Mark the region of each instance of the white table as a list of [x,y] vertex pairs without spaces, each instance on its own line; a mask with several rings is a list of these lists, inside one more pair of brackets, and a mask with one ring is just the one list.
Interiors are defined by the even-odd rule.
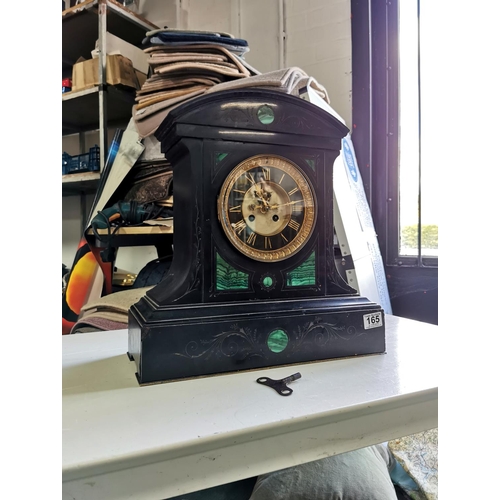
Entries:
[[[127,330],[63,336],[63,387],[62,410],[63,438],[62,477],[63,499],[123,499],[158,500],[226,483],[352,450],[438,427],[438,326],[386,315],[387,354],[272,368],[140,387],[135,376],[135,365],[127,356]],[[290,384],[294,392],[290,397],[280,396],[271,388],[255,383],[259,375],[279,379],[300,371],[302,378]]]

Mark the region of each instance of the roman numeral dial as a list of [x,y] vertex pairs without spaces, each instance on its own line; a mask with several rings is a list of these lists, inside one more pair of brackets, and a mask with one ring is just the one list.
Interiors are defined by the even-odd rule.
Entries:
[[265,262],[274,262],[284,260],[299,252],[307,243],[314,231],[317,214],[316,200],[313,185],[299,167],[291,161],[275,155],[258,155],[243,161],[232,170],[223,182],[218,199],[218,216],[225,234],[233,246],[244,255],[255,260]]

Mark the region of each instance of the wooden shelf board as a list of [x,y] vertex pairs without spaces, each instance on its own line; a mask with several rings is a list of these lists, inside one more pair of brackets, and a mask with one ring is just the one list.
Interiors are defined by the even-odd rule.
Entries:
[[99,183],[100,177],[100,172],[83,172],[81,173],[76,173],[64,175],[62,177],[62,196],[68,196],[77,195],[83,192],[88,193],[95,192]]

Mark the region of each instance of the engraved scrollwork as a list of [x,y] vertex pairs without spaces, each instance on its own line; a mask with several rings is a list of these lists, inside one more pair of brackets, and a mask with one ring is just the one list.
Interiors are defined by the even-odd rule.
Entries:
[[352,337],[353,336],[356,334],[356,328],[352,325],[348,327],[347,330],[348,335]]
[[227,110],[221,113],[221,122],[224,124],[228,124],[232,126],[237,125],[247,125],[255,122],[254,114],[251,109],[247,108],[239,107],[232,107]]
[[198,200],[198,196],[196,192],[195,199],[195,204],[196,218],[195,227],[196,227],[194,244],[195,248],[195,252],[194,277],[188,290],[189,291],[199,287],[201,280],[200,276],[201,262],[201,253],[202,231],[200,219],[200,212],[197,200]]
[[297,129],[301,131],[309,131],[311,132],[324,130],[318,124],[302,115],[282,115],[280,122],[288,128]]
[[193,225],[193,230],[194,238],[193,245],[195,258],[191,270],[192,277],[189,282],[189,285],[184,294],[181,295],[177,300],[178,300],[184,297],[194,290],[200,289],[201,281],[201,275],[200,271],[202,266],[201,253],[202,231],[200,219],[200,212],[198,204],[198,193],[195,193],[194,199],[195,201],[195,208],[196,216]]
[[249,328],[241,328],[236,323],[226,331],[217,334],[208,340],[202,340],[198,343],[194,341],[190,341],[185,347],[183,351],[175,353],[175,355],[191,359],[202,359],[207,360],[213,356],[218,358],[223,357],[235,357],[237,354],[239,361],[255,356],[263,357],[263,352],[257,340],[257,330],[252,330]]
[[198,343],[195,341],[191,341],[186,345],[185,349],[186,353],[191,353],[189,354],[195,353],[198,349]]
[[322,347],[326,345],[328,341],[328,335],[324,328],[323,327],[319,327],[320,330],[315,334],[314,338],[314,342],[317,346]]
[[320,172],[323,167],[323,155],[317,154],[318,155],[314,155],[314,160],[317,171],[318,169]]
[[312,344],[318,347],[326,347],[331,341],[342,340],[350,340],[363,334],[363,332],[358,332],[354,326],[347,326],[334,323],[325,323],[318,316],[314,320],[309,322],[302,326],[298,326],[297,330],[293,331],[294,340],[292,351],[296,352],[305,347]]

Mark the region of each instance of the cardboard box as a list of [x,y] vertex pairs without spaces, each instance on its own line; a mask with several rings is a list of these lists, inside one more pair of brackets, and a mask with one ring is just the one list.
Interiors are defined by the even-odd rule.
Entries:
[[[136,89],[140,89],[141,84],[136,71],[133,66],[131,60],[121,55],[107,55],[106,76],[106,80],[109,85],[122,85]],[[71,91],[76,91],[86,89],[98,85],[99,81],[98,72],[98,58],[76,62],[73,66],[72,77],[73,86]]]
[[[112,55],[119,54],[131,60],[134,68],[141,73],[147,74],[149,69],[148,56],[143,50],[125,41],[109,32],[106,32],[106,49],[107,55]],[[96,41],[96,48],[91,53],[93,58],[98,57],[98,41]]]

